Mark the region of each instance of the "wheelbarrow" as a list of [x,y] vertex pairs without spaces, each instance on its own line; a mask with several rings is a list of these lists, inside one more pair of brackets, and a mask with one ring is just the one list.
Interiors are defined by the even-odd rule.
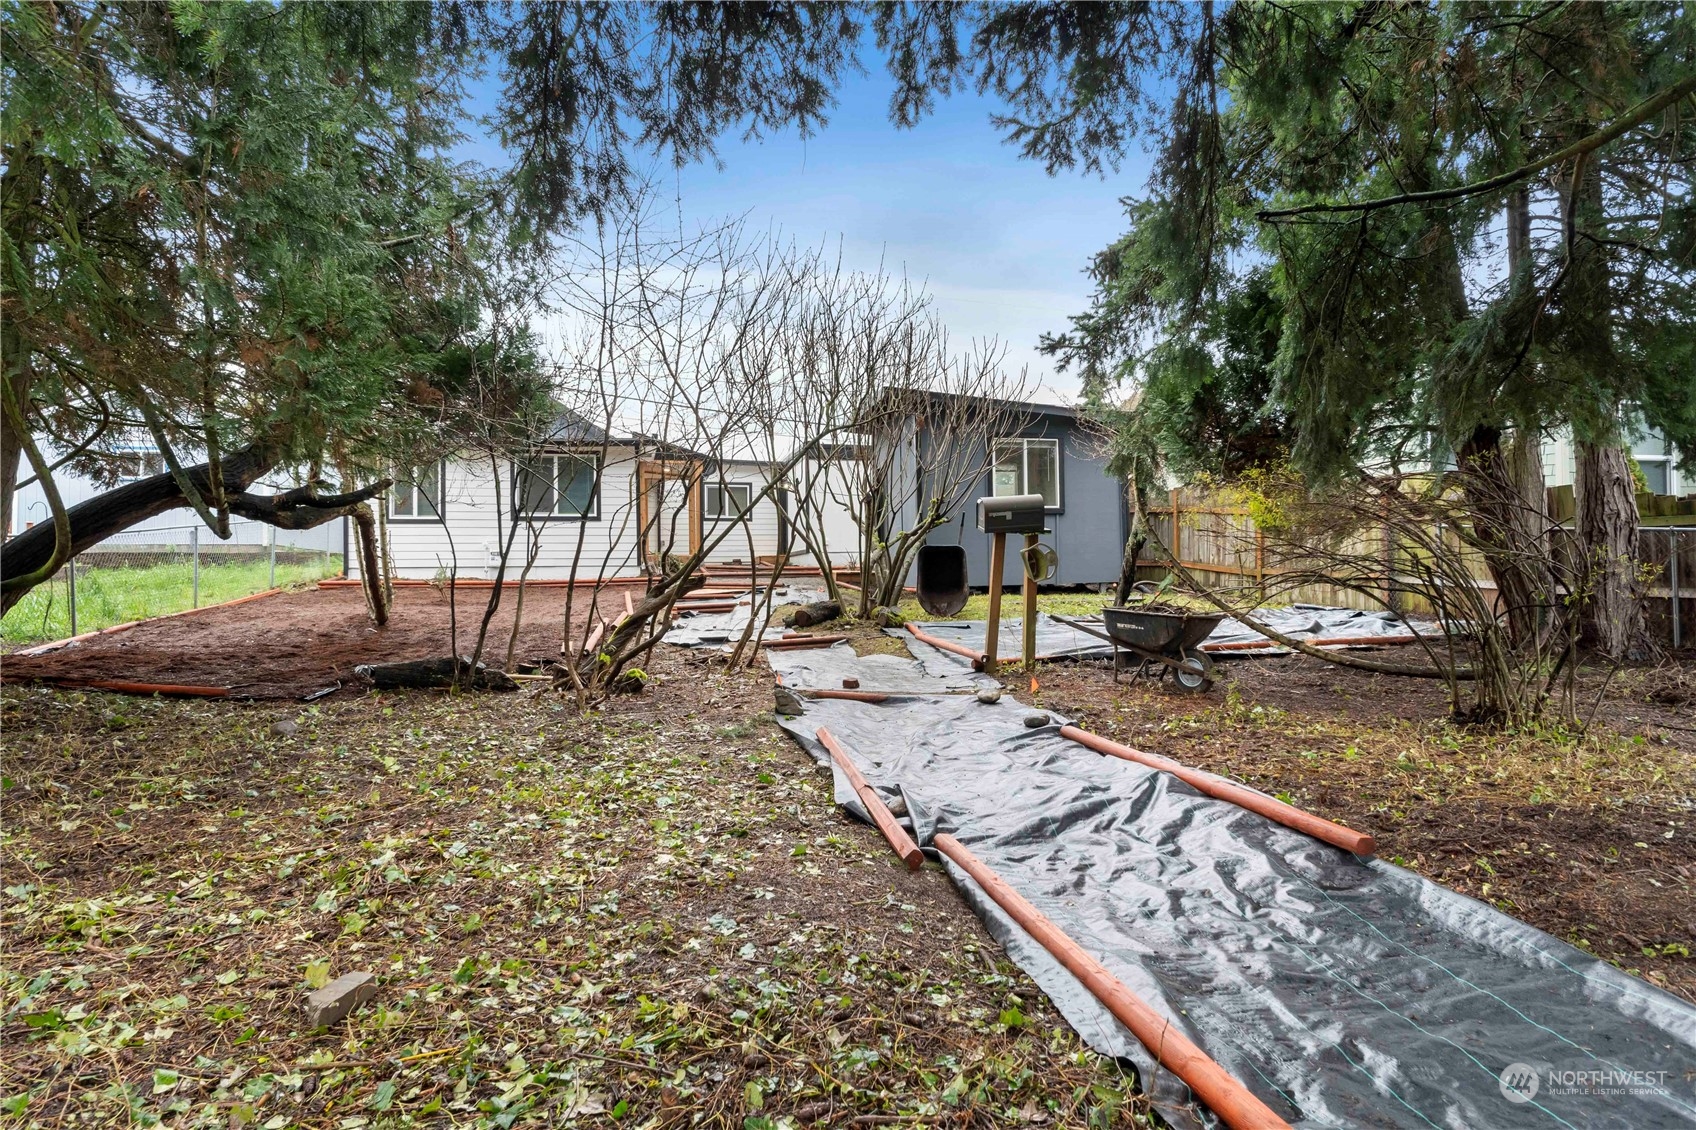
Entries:
[[1107,607],[1102,610],[1106,632],[1114,647],[1114,681],[1118,682],[1126,652],[1140,659],[1135,674],[1141,677],[1156,669],[1162,678],[1170,671],[1179,690],[1204,694],[1213,686],[1214,660],[1197,646],[1207,638],[1223,618],[1222,614],[1193,615],[1149,612],[1119,607]]
[[962,546],[926,545],[919,549],[916,562],[916,594],[918,602],[928,614],[941,618],[953,617],[964,607],[970,597],[967,553]]

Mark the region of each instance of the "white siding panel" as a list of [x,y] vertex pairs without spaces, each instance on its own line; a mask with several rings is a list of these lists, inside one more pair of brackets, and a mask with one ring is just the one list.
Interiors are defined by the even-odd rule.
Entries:
[[[387,520],[388,544],[396,577],[428,580],[455,570],[461,578],[492,579],[498,567],[500,553],[510,532],[512,465],[503,459],[499,466],[498,506],[495,469],[485,461],[457,458],[447,461],[441,521]],[[532,540],[538,548],[531,579],[566,579],[641,575],[636,533],[638,520],[633,492],[635,461],[631,448],[609,449],[600,477],[598,517],[590,519],[552,519],[520,520],[508,566],[508,578],[515,581],[527,560]]]
[[[836,461],[821,462],[809,459],[795,472],[799,483],[793,505],[796,511],[806,506],[814,526],[820,530],[833,566],[857,566],[860,553],[860,530],[848,508],[849,501],[862,493],[863,472],[858,468]],[[797,534],[792,534],[792,555],[798,564],[818,565]]]
[[[723,533],[723,540],[707,554],[707,562],[714,564],[749,563],[750,547],[755,557],[770,557],[778,553],[779,515],[776,491],[755,502],[745,520],[703,518],[703,542],[708,543]],[[728,484],[746,483],[751,498],[757,497],[769,481],[769,471],[761,465],[740,463],[726,465],[722,473],[722,480]]]

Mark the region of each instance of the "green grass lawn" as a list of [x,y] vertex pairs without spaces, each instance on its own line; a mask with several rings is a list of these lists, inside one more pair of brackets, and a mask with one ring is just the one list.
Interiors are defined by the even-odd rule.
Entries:
[[[192,563],[185,562],[133,567],[99,568],[77,573],[77,632],[87,632],[129,621],[185,610],[195,606]],[[0,620],[0,639],[13,644],[58,639],[71,635],[67,582],[63,575],[31,591]],[[202,560],[199,582],[199,605],[213,604],[272,588],[267,560],[214,564]],[[304,563],[276,563],[276,585],[283,586],[317,580],[341,572],[341,555],[330,555]]]
[[[1079,617],[1099,615],[1102,608],[1113,604],[1113,593],[1067,592],[1038,592],[1038,611],[1064,616]],[[987,593],[972,595],[955,619],[970,620],[986,620],[988,614],[989,598]],[[1016,588],[1004,589],[1001,612],[1004,618],[1016,618],[1022,615],[1023,604],[1022,595]],[[899,610],[908,618],[923,621],[935,619],[921,609],[916,599],[909,597],[902,602]],[[1161,598],[1167,603],[1192,604],[1199,610],[1211,610],[1211,606],[1198,599],[1185,597],[1176,593],[1167,593]]]

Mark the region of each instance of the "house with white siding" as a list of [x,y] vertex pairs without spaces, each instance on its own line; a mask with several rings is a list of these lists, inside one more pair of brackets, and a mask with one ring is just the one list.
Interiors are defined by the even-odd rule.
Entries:
[[[1628,451],[1640,470],[1648,494],[1681,496],[1696,490],[1696,477],[1680,470],[1677,452],[1673,445],[1658,429],[1645,426],[1627,430]],[[1551,487],[1572,485],[1576,479],[1576,447],[1570,429],[1562,427],[1545,438],[1542,448],[1545,484]]]
[[513,538],[506,576],[514,580],[535,553],[528,577],[538,580],[635,578],[652,573],[666,556],[687,557],[705,544],[711,565],[749,564],[785,555],[796,564],[814,564],[790,530],[794,482],[805,481],[801,469],[777,489],[766,489],[778,467],[741,449],[734,458],[717,457],[640,434],[615,434],[572,415],[557,417],[547,437],[520,458],[459,455],[396,471],[397,481],[384,500],[380,536],[395,578],[493,578],[509,535]]

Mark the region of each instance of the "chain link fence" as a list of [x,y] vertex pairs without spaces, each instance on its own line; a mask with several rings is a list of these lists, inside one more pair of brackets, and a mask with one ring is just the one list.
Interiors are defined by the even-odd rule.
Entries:
[[214,604],[259,592],[339,575],[343,572],[344,522],[337,521],[309,530],[281,530],[256,522],[233,522],[231,539],[221,540],[200,523],[128,529],[83,552],[50,581],[34,588],[0,620],[0,637],[10,644],[57,639],[122,623]]

